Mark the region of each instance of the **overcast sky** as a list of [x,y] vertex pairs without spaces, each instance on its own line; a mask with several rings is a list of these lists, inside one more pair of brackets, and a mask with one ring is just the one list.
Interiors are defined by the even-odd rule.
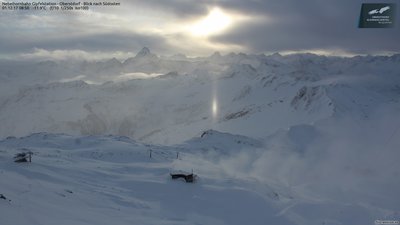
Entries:
[[[191,56],[200,55],[209,55],[216,51],[223,53],[234,52],[256,53],[291,52],[313,52],[323,54],[383,54],[400,52],[400,20],[396,17],[396,27],[388,29],[357,29],[361,3],[369,1],[346,0],[196,0],[120,0],[121,6],[105,7],[91,7],[90,11],[57,12],[19,11],[0,11],[0,58],[58,58],[69,57],[100,58],[113,57],[124,58],[133,55],[145,45],[158,54],[169,55],[181,53]],[[399,12],[400,4],[393,0],[386,3],[397,3],[397,12]]]

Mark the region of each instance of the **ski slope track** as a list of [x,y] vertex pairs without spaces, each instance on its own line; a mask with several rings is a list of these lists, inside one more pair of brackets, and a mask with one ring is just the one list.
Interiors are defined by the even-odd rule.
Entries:
[[[375,224],[375,220],[400,221],[400,167],[398,161],[400,157],[400,55],[378,56],[331,57],[308,54],[280,55],[214,54],[208,57],[191,58],[181,55],[169,57],[156,55],[144,47],[137,55],[122,61],[114,59],[97,62],[83,61],[50,61],[40,62],[0,61],[0,224],[10,225],[83,224],[205,224],[342,225]],[[172,180],[170,174],[176,171],[197,174],[196,183],[187,183],[183,180]],[[16,153],[33,152],[32,163],[16,163],[12,160]]]

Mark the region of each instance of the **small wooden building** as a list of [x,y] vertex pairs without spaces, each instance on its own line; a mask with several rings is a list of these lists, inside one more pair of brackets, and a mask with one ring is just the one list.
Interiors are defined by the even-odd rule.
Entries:
[[192,173],[188,174],[180,173],[172,173],[170,174],[172,179],[177,179],[182,178],[188,183],[193,183],[195,181],[196,175],[195,175]]

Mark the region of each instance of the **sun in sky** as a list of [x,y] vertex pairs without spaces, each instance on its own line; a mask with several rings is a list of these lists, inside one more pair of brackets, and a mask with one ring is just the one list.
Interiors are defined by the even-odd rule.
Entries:
[[209,14],[205,17],[201,19],[194,22],[194,24],[190,25],[189,30],[190,33],[194,36],[198,36],[203,37],[215,35],[223,33],[226,30],[233,24],[233,20],[232,16],[227,13],[226,13],[219,8],[215,7],[209,11]]

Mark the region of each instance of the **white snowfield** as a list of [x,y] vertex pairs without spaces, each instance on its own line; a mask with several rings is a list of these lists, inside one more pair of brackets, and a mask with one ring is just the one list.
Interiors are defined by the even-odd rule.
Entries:
[[[372,224],[377,219],[399,217],[395,210],[391,212],[390,207],[398,206],[398,180],[385,182],[396,187],[385,187],[389,192],[363,193],[374,187],[360,187],[356,189],[340,189],[351,185],[340,183],[335,187],[319,189],[318,185],[324,185],[323,181],[336,178],[330,177],[313,178],[309,177],[321,173],[317,171],[309,174],[302,174],[298,171],[295,178],[285,177],[283,164],[296,160],[290,157],[302,157],[283,152],[277,153],[272,149],[266,150],[261,148],[259,141],[209,130],[203,138],[196,138],[179,146],[167,147],[139,144],[129,138],[113,136],[91,136],[79,137],[60,134],[41,133],[18,139],[10,138],[0,142],[0,155],[1,193],[8,199],[0,201],[0,212],[2,224],[100,224],[274,224]],[[175,171],[192,171],[199,177],[195,183],[186,183],[182,180],[171,180],[169,173]],[[13,163],[12,158],[15,153],[28,150],[34,153],[31,163]],[[357,178],[360,185],[378,177],[366,174],[361,171]],[[273,154],[287,154],[289,158],[283,159]],[[348,173],[358,173],[355,168],[348,168]],[[219,151],[227,148],[233,151],[225,153]],[[384,185],[379,181],[368,185]],[[270,162],[272,157],[281,162]],[[335,180],[342,183],[346,178]],[[393,199],[386,199],[390,193]],[[152,158],[148,157],[151,148]],[[337,194],[330,191],[345,192]],[[285,179],[292,183],[286,184]]]
[[[215,54],[204,58],[189,58],[185,56],[159,57],[145,48],[135,56],[122,62],[115,59],[103,62],[0,62],[0,225],[95,224],[187,224],[356,225],[373,224],[377,221],[400,221],[400,168],[398,160],[400,156],[400,55],[343,58],[301,54],[284,56],[278,55]],[[198,176],[195,183],[171,179],[170,173],[175,171],[192,172]],[[16,153],[33,151],[32,163],[14,163],[13,158]]]

